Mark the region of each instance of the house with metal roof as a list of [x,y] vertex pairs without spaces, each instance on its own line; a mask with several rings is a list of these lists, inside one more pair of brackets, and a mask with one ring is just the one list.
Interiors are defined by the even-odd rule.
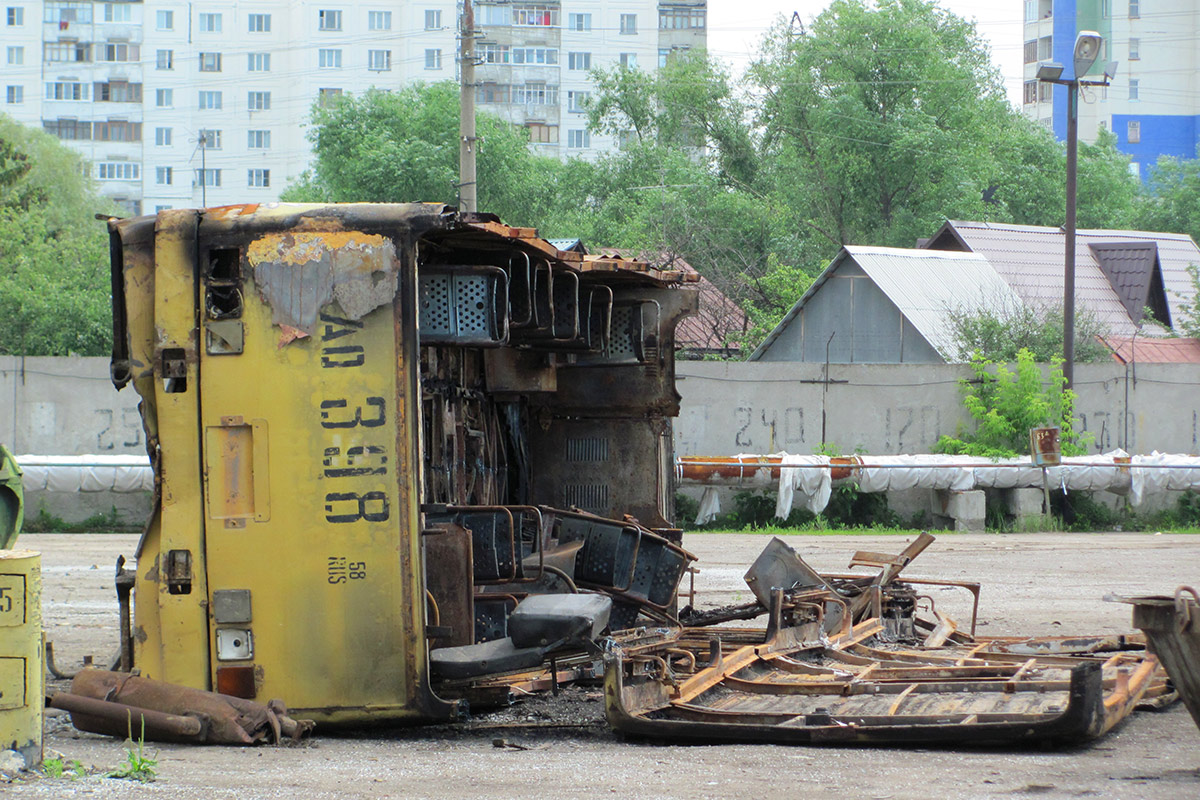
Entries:
[[[1076,232],[1076,308],[1094,316],[1107,329],[1109,337],[1162,336],[1177,324],[1183,313],[1182,305],[1195,302],[1195,290],[1187,270],[1190,264],[1200,265],[1200,249],[1188,235],[1139,231],[1082,229]],[[1028,306],[1038,310],[1061,307],[1063,301],[1065,234],[1061,228],[983,222],[947,221],[933,237],[919,244],[923,248],[945,251],[969,252],[982,255]],[[1144,311],[1148,309],[1163,329],[1145,325]]]
[[949,317],[956,311],[990,310],[1000,314],[1021,310],[1023,301],[982,255],[961,251],[845,246],[751,356],[750,360],[775,361],[812,361],[834,363],[945,363],[959,360]]

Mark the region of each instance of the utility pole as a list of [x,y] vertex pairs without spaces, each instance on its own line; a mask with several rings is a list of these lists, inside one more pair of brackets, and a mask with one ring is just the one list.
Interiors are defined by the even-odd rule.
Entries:
[[206,195],[207,176],[206,163],[207,137],[205,131],[201,131],[198,142],[200,148],[202,165],[201,174],[201,181],[202,199],[201,208],[207,208]]
[[464,0],[460,26],[460,145],[459,202],[460,210],[466,212],[477,212],[476,154],[475,91],[474,20],[472,0]]

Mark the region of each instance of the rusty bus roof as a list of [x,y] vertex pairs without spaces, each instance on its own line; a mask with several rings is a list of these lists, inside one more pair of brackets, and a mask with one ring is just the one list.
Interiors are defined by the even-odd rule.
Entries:
[[[196,210],[202,231],[209,234],[293,230],[306,231],[363,229],[381,233],[407,233],[414,238],[437,244],[476,246],[486,249],[515,248],[533,258],[545,259],[559,266],[618,280],[657,285],[676,285],[695,282],[697,278],[681,270],[661,269],[641,260],[615,256],[587,256],[575,250],[560,250],[555,244],[539,235],[536,228],[507,225],[493,214],[460,212],[441,203],[371,203],[315,204],[274,202],[231,205]],[[153,219],[153,214],[142,217],[110,220],[110,228],[121,229]]]

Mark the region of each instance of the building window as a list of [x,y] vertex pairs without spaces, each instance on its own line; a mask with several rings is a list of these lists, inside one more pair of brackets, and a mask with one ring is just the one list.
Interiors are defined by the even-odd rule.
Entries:
[[175,104],[175,89],[154,89],[154,105],[159,108],[169,108]]
[[632,52],[627,52],[625,53],[620,53],[619,58],[620,66],[629,69],[637,69],[637,54]]
[[1038,81],[1025,81],[1023,88],[1023,104],[1032,104],[1037,102],[1038,92]]
[[45,100],[65,100],[72,101],[89,99],[89,88],[88,84],[76,82],[51,82],[46,84]]
[[123,81],[112,81],[105,83],[95,83],[94,100],[101,102],[119,102],[140,103],[142,99],[142,83],[133,84]]
[[198,133],[197,141],[200,149],[211,150],[218,150],[222,149],[222,131],[218,129],[201,129]]
[[439,49],[425,49],[425,69],[430,70],[440,70],[442,66],[442,51]]
[[199,16],[199,29],[201,32],[214,33],[218,33],[222,31],[222,15],[219,13],[201,13]]
[[529,132],[531,143],[558,143],[558,126],[539,123],[531,123],[526,126]]
[[170,146],[172,143],[172,128],[168,127],[157,127],[155,130],[155,146]]
[[173,50],[156,50],[156,70],[173,70]]
[[160,10],[156,12],[156,29],[162,31],[168,31],[173,30],[173,11],[167,10]]
[[[368,70],[373,71],[389,71],[391,68],[391,50],[368,50]],[[426,69],[430,68],[429,63],[430,52],[438,52],[440,62],[440,51],[432,51],[426,50]]]
[[[1052,102],[1053,88],[1053,84],[1042,82],[1038,82],[1038,102],[1047,103]],[[1108,87],[1100,87],[1104,90]]]
[[476,91],[476,102],[482,104],[493,104],[506,103],[510,102],[510,89],[509,85],[490,83],[482,83],[477,86]]
[[248,149],[257,149],[264,150],[270,148],[270,130],[249,130],[247,133],[247,145]]
[[97,179],[102,180],[120,180],[131,181],[140,179],[140,165],[132,162],[98,162],[97,166]]
[[504,45],[487,42],[483,42],[478,45],[475,51],[476,58],[483,63],[492,64],[506,64],[510,63],[510,49],[508,45]]
[[1129,60],[1140,60],[1140,38],[1130,38],[1129,43]]
[[706,28],[706,12],[704,8],[670,7],[659,7],[659,29],[666,30],[701,29]]
[[368,26],[369,30],[391,30],[392,24],[392,16],[390,11],[368,11]]
[[222,93],[219,91],[199,91],[199,109],[204,110],[218,110],[222,108]]
[[140,46],[121,43],[107,43],[99,46],[97,61],[103,62],[119,62],[140,61]]
[[166,210],[171,210],[173,207],[169,205],[155,205],[154,210],[155,208],[155,214],[159,213]]
[[1140,18],[1140,0],[1129,0],[1128,15],[1130,19],[1135,19]]
[[56,43],[43,45],[44,59],[46,63],[83,63],[91,61],[91,45],[87,43]]
[[106,122],[96,122],[94,126],[94,138],[99,141],[128,142],[140,142],[142,137],[142,124],[138,122],[118,121],[111,120]]
[[1139,100],[1139,79],[1129,79],[1129,100]]
[[1025,0],[1024,7],[1024,22],[1033,22],[1037,20],[1037,0]]
[[342,64],[342,51],[339,49],[319,49],[318,67],[328,69],[341,68]]
[[104,9],[104,22],[132,22],[132,6],[127,3],[106,3]]
[[91,123],[86,121],[80,121],[72,119],[60,119],[43,121],[43,127],[46,132],[65,140],[91,140]]
[[24,62],[24,47],[18,46],[9,46],[7,49],[7,64],[12,65],[22,65]]
[[221,53],[200,53],[199,58],[199,70],[202,72],[221,72]]
[[6,104],[19,104],[23,103],[23,93],[24,87],[20,85],[10,85],[6,87]]
[[590,98],[590,92],[586,91],[568,91],[568,111],[580,113],[585,112]]
[[572,52],[568,54],[568,70],[589,70],[591,67],[591,52]]
[[44,7],[44,22],[51,24],[56,24],[63,30],[64,22],[68,26],[75,23],[88,24],[93,22],[92,7],[91,2],[47,2]]
[[270,71],[270,53],[248,53],[248,57],[247,70],[251,72],[265,72]]
[[342,30],[342,13],[340,10],[320,9],[318,13],[319,30],[326,31],[338,31]]
[[534,5],[513,5],[512,10],[512,25],[517,26],[524,26],[555,27],[559,25],[559,10],[557,6]]
[[532,82],[523,85],[514,87],[514,93],[513,102],[518,104],[535,105],[558,105],[558,86],[549,86],[543,82]]
[[1127,140],[1129,144],[1140,143],[1140,121],[1136,120],[1129,120],[1127,123]]
[[221,187],[221,169],[195,169],[196,179],[196,185],[208,187]]
[[23,26],[24,22],[24,7],[7,7],[6,12],[6,25],[12,27],[19,26]]
[[590,133],[585,129],[572,129],[568,131],[568,140],[567,144],[569,148],[586,148],[590,147]]
[[247,96],[247,108],[251,111],[256,111],[269,110],[271,106],[271,96],[270,92],[264,91],[250,91]]
[[592,30],[592,15],[589,13],[570,13],[568,16],[568,29],[572,31],[586,32]]
[[519,48],[512,48],[512,63],[517,64],[546,65],[558,65],[558,50],[551,48]]
[[248,169],[248,179],[247,186],[252,187],[266,188],[270,186],[270,169]]
[[159,185],[173,185],[173,168],[168,166],[158,166],[155,170],[155,182]]
[[1053,50],[1053,40],[1051,36],[1047,36],[1039,39],[1037,56],[1038,60],[1048,60],[1052,58]]
[[620,27],[619,32],[623,35],[632,35],[637,33],[637,14],[620,14]]
[[344,91],[340,88],[318,88],[318,103],[320,107],[328,107],[334,104]]
[[263,33],[271,31],[271,14],[248,14],[248,32],[258,32]]
[[438,30],[442,28],[441,15],[441,10],[429,9],[424,11],[424,30]]
[[1024,43],[1023,56],[1023,63],[1028,64],[1037,62],[1038,43],[1037,40],[1029,40]]

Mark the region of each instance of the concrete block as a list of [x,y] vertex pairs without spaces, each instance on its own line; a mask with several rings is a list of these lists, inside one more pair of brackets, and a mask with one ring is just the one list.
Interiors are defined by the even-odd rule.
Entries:
[[934,490],[932,494],[931,512],[936,523],[940,523],[957,531],[983,531],[985,527],[986,503],[985,491],[981,490],[960,491]]
[[1043,513],[1044,495],[1042,489],[1032,488],[1016,488],[1002,491],[1002,498],[1007,514],[1015,517],[1018,521],[1033,517],[1040,517]]

